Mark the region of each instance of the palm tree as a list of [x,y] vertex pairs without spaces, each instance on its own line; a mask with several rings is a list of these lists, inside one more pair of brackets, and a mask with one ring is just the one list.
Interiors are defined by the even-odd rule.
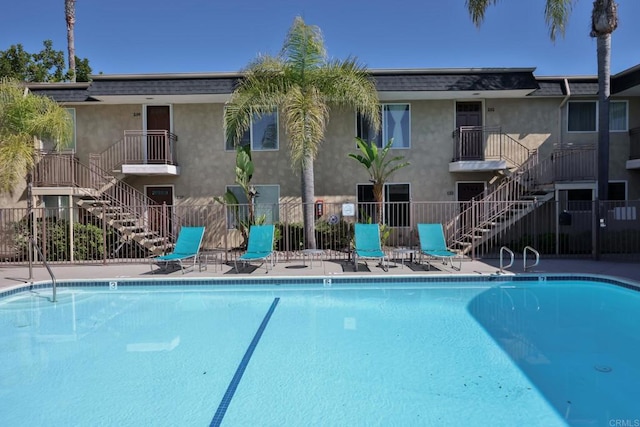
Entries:
[[[599,125],[598,148],[598,199],[607,200],[608,196],[609,156],[609,113],[610,77],[611,34],[617,28],[618,20],[617,5],[614,0],[594,0],[593,5],[592,16],[591,37],[597,37],[597,52],[599,95],[599,114],[598,121]],[[558,32],[563,36],[566,24],[575,0],[545,0],[545,20],[549,28],[551,41],[554,41]],[[479,26],[483,21],[485,12],[489,5],[497,3],[497,0],[466,0],[466,4],[473,22]]]
[[409,162],[397,163],[405,159],[401,156],[396,156],[386,159],[393,144],[393,139],[390,139],[386,145],[380,151],[374,141],[368,142],[360,138],[355,138],[361,154],[348,153],[348,155],[360,163],[369,173],[370,181],[373,185],[373,195],[376,202],[376,210],[378,223],[383,224],[382,209],[382,205],[384,201],[384,184],[394,172],[409,165]]
[[75,18],[75,6],[76,0],[65,0],[65,17],[67,25],[68,58],[69,68],[69,74],[71,82],[76,82],[76,63],[74,34]]
[[296,17],[278,56],[260,56],[246,68],[243,78],[227,103],[224,116],[224,125],[227,138],[237,144],[250,125],[252,115],[259,117],[272,111],[275,106],[284,118],[284,127],[288,138],[292,169],[301,172],[301,190],[306,248],[316,249],[313,205],[315,194],[313,165],[323,140],[331,106],[350,106],[370,120],[377,130],[380,123],[378,98],[374,83],[363,66],[359,65],[354,57],[344,61],[328,60],[321,31],[317,26],[306,25],[301,17]]
[[0,82],[0,191],[11,192],[21,180],[25,179],[35,163],[36,154],[35,138],[52,140],[58,148],[65,145],[71,141],[73,129],[71,116],[53,100],[47,97],[32,94],[21,84],[14,80],[3,78]]

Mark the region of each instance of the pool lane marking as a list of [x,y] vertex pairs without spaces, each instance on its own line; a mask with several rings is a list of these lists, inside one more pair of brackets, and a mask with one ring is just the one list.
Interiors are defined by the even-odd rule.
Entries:
[[240,363],[224,395],[212,420],[209,426],[213,426],[217,427],[221,425],[222,421],[246,368],[259,341],[280,299],[279,297],[274,299],[261,324],[255,334]]

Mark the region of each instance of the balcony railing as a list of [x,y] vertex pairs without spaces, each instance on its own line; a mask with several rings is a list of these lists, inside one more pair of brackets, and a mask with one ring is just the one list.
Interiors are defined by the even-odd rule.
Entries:
[[553,167],[553,181],[591,181],[597,179],[597,156],[596,147],[592,145],[586,145],[567,148],[559,148],[554,150],[551,156]]
[[531,156],[532,151],[518,141],[503,133],[499,127],[466,126],[462,126],[454,131],[454,143],[453,162],[464,161],[471,161],[502,160],[506,161],[508,167],[517,167],[523,164]]
[[92,163],[96,162],[101,169],[112,172],[121,169],[122,165],[141,165],[152,164],[177,165],[176,146],[177,136],[174,134],[165,130],[125,130],[123,139],[114,144],[98,155],[92,155]]

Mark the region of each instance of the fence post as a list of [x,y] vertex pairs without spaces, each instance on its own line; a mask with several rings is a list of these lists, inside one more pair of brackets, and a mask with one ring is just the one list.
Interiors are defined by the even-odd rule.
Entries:
[[475,241],[476,219],[476,203],[475,197],[471,199],[471,218],[470,237],[470,241],[472,246],[471,255],[472,260],[476,260],[476,248]]
[[70,195],[66,197],[68,197],[69,207],[69,211],[68,215],[69,219],[69,225],[68,223],[69,228],[68,232],[70,237],[69,241],[70,253],[70,261],[73,263],[75,260],[74,254],[75,250],[74,227],[74,220],[72,200],[72,196]]
[[102,233],[103,239],[103,265],[106,265],[107,261],[107,254],[108,250],[107,243],[107,234],[106,213],[106,207],[105,203],[102,203],[102,221],[103,235]]

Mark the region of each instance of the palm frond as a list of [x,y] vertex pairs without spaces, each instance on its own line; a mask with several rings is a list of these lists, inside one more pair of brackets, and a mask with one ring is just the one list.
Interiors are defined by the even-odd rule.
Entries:
[[246,68],[244,77],[232,94],[230,99],[226,104],[223,119],[226,139],[236,144],[242,137],[251,124],[251,119],[254,114],[259,118],[263,114],[272,112],[274,108],[282,103],[283,95],[287,89],[287,83],[284,73],[284,66],[277,57],[261,56]]
[[490,4],[496,4],[498,0],[466,0],[465,4],[471,16],[472,21],[476,26],[480,26],[484,20],[486,10]]
[[575,0],[547,0],[545,7],[545,21],[549,29],[549,33],[551,41],[555,41],[557,34],[564,36],[567,22]]
[[304,168],[307,161],[313,161],[316,157],[324,135],[329,116],[329,110],[324,100],[323,94],[313,87],[307,87],[304,91],[299,87],[291,87],[283,104],[282,111],[285,118],[285,127],[289,140],[292,167],[295,171],[300,167]]
[[301,17],[296,17],[287,35],[281,52],[281,56],[286,59],[287,65],[298,74],[303,74],[308,70],[322,67],[326,61],[326,53],[323,36],[319,27],[312,25],[307,25]]
[[358,63],[355,58],[349,58],[344,61],[332,60],[320,71],[314,77],[317,81],[316,83],[327,96],[327,101],[330,105],[345,106],[351,107],[368,119],[376,132],[380,129],[380,119],[379,101],[375,83],[364,66]]
[[20,180],[23,180],[29,170],[33,167],[34,163],[35,148],[33,142],[33,136],[25,133],[19,134],[4,134],[0,136],[0,190],[5,191],[11,191]]

